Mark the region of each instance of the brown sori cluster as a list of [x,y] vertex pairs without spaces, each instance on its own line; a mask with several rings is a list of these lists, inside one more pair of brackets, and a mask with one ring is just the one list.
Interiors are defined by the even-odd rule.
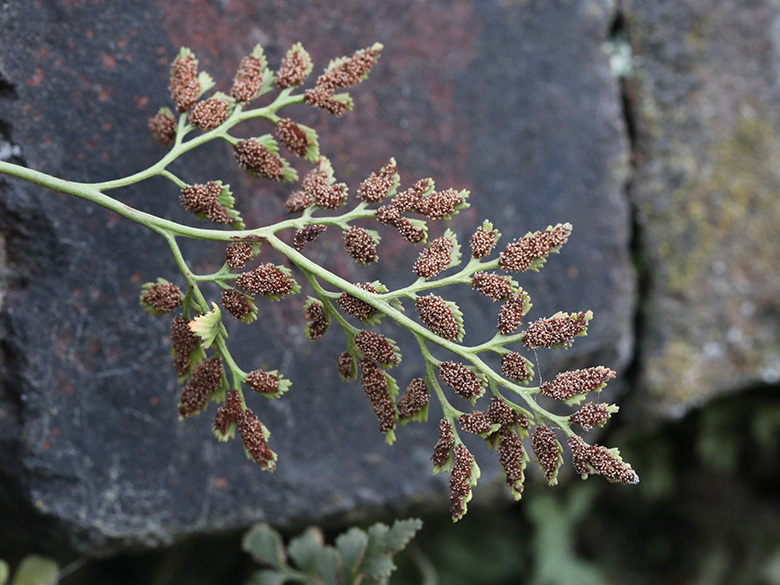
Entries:
[[263,469],[267,469],[272,472],[274,468],[274,453],[270,448],[265,437],[265,428],[254,413],[248,409],[242,412],[237,423],[238,429],[245,447],[254,461],[260,464]]
[[361,359],[359,362],[361,373],[360,383],[364,391],[369,398],[372,407],[377,417],[380,431],[385,434],[393,429],[395,425],[395,408],[389,393],[388,382],[383,369],[373,361],[369,359]]
[[343,116],[349,108],[349,101],[334,98],[334,91],[317,86],[316,88],[310,89],[305,92],[305,102],[311,105],[325,110],[338,117]]
[[402,213],[419,209],[422,200],[425,193],[432,188],[430,179],[421,179],[415,183],[412,187],[395,195],[391,201],[392,206]]
[[425,229],[423,227],[413,224],[408,218],[402,217],[395,224],[396,229],[397,227],[398,232],[403,238],[412,243],[420,243],[425,239],[426,235]]
[[488,231],[480,227],[475,231],[470,240],[470,244],[472,251],[473,258],[482,258],[490,254],[496,243],[496,234],[493,230]]
[[506,354],[502,357],[501,364],[502,371],[506,377],[513,380],[522,381],[528,380],[531,377],[526,360],[522,355],[516,352]]
[[283,89],[300,85],[305,79],[309,71],[309,65],[308,54],[302,48],[289,52],[284,58],[280,67],[276,74],[275,79],[277,86]]
[[219,203],[218,198],[224,188],[220,183],[212,181],[205,184],[196,184],[188,186],[181,190],[180,202],[183,207],[192,214],[202,214],[208,219],[216,223],[225,224],[230,224],[233,220],[231,219],[225,206]]
[[611,379],[615,378],[616,374],[613,370],[600,366],[596,367],[559,373],[553,380],[541,384],[539,389],[541,394],[557,400],[564,401],[580,394],[584,394],[598,390]]
[[524,473],[524,457],[525,453],[522,441],[515,432],[505,432],[500,435],[498,450],[499,461],[504,472],[507,485],[515,492],[519,494],[523,491]]
[[156,114],[148,119],[148,127],[155,141],[164,145],[170,145],[174,142],[176,134],[176,120],[172,114],[164,111]]
[[424,240],[426,234],[424,228],[413,223],[401,214],[410,211],[419,211],[422,206],[423,196],[431,187],[430,179],[422,179],[409,189],[393,196],[390,204],[381,206],[375,210],[375,217],[381,223],[394,226],[403,238],[413,243],[418,243]]
[[277,181],[283,180],[284,174],[284,167],[281,159],[275,155],[258,141],[254,138],[249,138],[238,142],[234,148],[234,152],[238,165],[251,174],[261,177]]
[[554,249],[565,243],[571,232],[571,226],[558,224],[554,229],[539,231],[510,243],[500,254],[499,261],[499,267],[504,270],[513,271],[526,271],[534,260],[545,257]]
[[607,480],[631,485],[639,482],[639,477],[629,464],[611,454],[608,448],[598,445],[587,445],[579,435],[574,435],[568,438],[568,443],[572,451],[574,469],[583,478],[590,474],[598,474],[604,476]]
[[531,438],[531,446],[537,461],[542,469],[546,479],[550,485],[554,485],[555,480],[560,463],[560,457],[561,447],[553,431],[544,425],[539,425],[533,432]]
[[226,264],[232,269],[242,268],[246,263],[254,257],[252,245],[246,242],[231,242],[226,249]]
[[285,209],[290,213],[301,212],[313,204],[313,200],[310,195],[301,190],[302,191],[295,191],[290,195],[285,203]]
[[522,292],[518,292],[511,295],[509,299],[504,302],[501,307],[497,323],[498,330],[501,334],[508,335],[514,332],[520,326],[525,315],[525,301]]
[[249,55],[244,57],[240,63],[235,76],[231,90],[231,95],[237,102],[244,103],[248,102],[256,97],[262,86],[263,82],[263,71],[266,66],[266,62],[261,58]]
[[397,222],[402,219],[401,211],[394,205],[391,204],[378,207],[375,211],[375,216],[378,221],[383,224],[396,226]]
[[159,313],[167,313],[172,311],[181,305],[181,290],[176,286],[170,283],[158,283],[152,285],[143,295],[143,301],[151,306]]
[[312,225],[308,225],[296,231],[293,243],[294,248],[298,251],[302,250],[305,245],[316,240],[320,233],[326,230],[327,225],[317,224]]
[[347,102],[335,99],[334,94],[336,89],[349,87],[360,82],[375,64],[381,52],[377,47],[358,51],[350,57],[344,59],[337,65],[326,71],[318,78],[315,88],[305,91],[304,102],[325,110],[337,116],[343,115],[347,109]]
[[228,117],[228,102],[224,99],[214,97],[207,100],[197,103],[192,109],[189,114],[190,122],[199,129],[207,131],[219,127]]
[[451,506],[450,510],[454,521],[462,518],[466,511],[466,503],[471,491],[471,477],[474,461],[474,457],[463,444],[459,444],[454,447],[455,464],[452,470],[450,478],[450,496]]
[[363,78],[367,75],[376,62],[381,53],[381,47],[371,47],[373,48],[358,50],[352,56],[345,58],[337,65],[325,71],[318,79],[316,85],[322,87],[330,89],[347,88],[361,82]]
[[354,378],[356,373],[355,370],[355,359],[347,352],[342,352],[337,359],[337,369],[341,377],[346,380]]
[[364,330],[358,333],[355,337],[355,343],[365,357],[385,365],[392,364],[394,365],[399,363],[399,358],[393,347],[384,335],[372,331]]
[[405,393],[399,400],[397,405],[400,419],[410,419],[422,411],[429,404],[429,393],[423,378],[415,378],[410,382]]
[[347,192],[347,186],[343,183],[329,185],[327,178],[321,169],[317,168],[307,173],[302,182],[303,195],[308,197],[312,204],[329,209],[335,209],[345,204]]
[[494,396],[487,410],[487,417],[490,422],[494,424],[500,424],[503,429],[514,425],[518,425],[525,430],[529,427],[529,422],[525,414],[517,412],[513,409],[503,400]]
[[428,328],[434,333],[446,339],[456,339],[460,333],[460,328],[455,316],[446,301],[442,298],[432,294],[416,299],[416,306],[419,317]]
[[247,375],[246,380],[247,385],[255,391],[261,394],[276,394],[279,390],[279,376],[260,370],[254,370]]
[[290,119],[280,119],[276,126],[276,134],[280,142],[286,146],[293,153],[301,157],[305,157],[310,143],[306,133],[297,123]]
[[491,422],[485,413],[477,410],[476,412],[463,414],[458,419],[462,429],[467,432],[479,435],[489,432],[491,429]]
[[271,263],[266,263],[248,272],[243,273],[238,276],[236,283],[242,288],[248,292],[255,294],[266,295],[285,295],[290,293],[295,285],[295,280],[284,272],[279,268]]
[[450,361],[445,361],[439,367],[439,375],[442,380],[459,395],[467,400],[481,396],[484,391],[483,381],[476,373],[470,370],[464,365],[458,362]]
[[325,311],[324,305],[319,301],[312,301],[307,305],[305,317],[309,322],[307,330],[310,338],[314,340],[321,339],[325,334],[329,328],[330,322]]
[[183,388],[179,405],[179,414],[183,417],[191,416],[205,407],[210,397],[221,385],[223,370],[221,358],[207,358],[195,367],[190,378]]
[[368,203],[376,203],[388,196],[390,191],[395,184],[395,177],[397,168],[393,161],[388,161],[378,173],[373,173],[360,184],[357,194],[360,199]]
[[420,252],[419,256],[414,265],[414,271],[420,276],[429,279],[437,275],[446,269],[452,260],[451,255],[453,247],[453,240],[447,237],[443,236],[433,240],[426,249]]
[[585,432],[592,428],[603,425],[611,416],[608,403],[589,403],[584,404],[581,409],[569,416],[569,421],[580,425]]
[[239,394],[236,390],[232,390],[227,393],[224,405],[218,408],[216,414],[214,424],[214,429],[218,431],[223,435],[227,433],[230,424],[238,421],[242,413],[243,408],[241,399]]
[[360,265],[366,265],[378,260],[376,240],[363,228],[353,226],[344,232],[344,247],[351,257]]
[[177,111],[182,112],[189,110],[197,101],[200,95],[200,84],[198,79],[197,60],[191,55],[186,56],[177,57],[172,64],[169,88],[171,96],[176,103]]
[[447,419],[441,419],[439,429],[439,438],[434,448],[431,459],[436,467],[441,467],[445,465],[450,457],[452,448],[455,443],[454,429]]
[[492,273],[481,271],[475,273],[472,278],[472,285],[475,290],[491,299],[493,302],[507,299],[513,292],[512,283],[509,278]]
[[221,292],[221,303],[224,309],[228,311],[232,316],[239,320],[241,320],[252,312],[253,308],[251,303],[243,293],[234,289],[226,289]]
[[572,343],[574,338],[587,329],[586,313],[580,312],[573,316],[566,316],[540,319],[530,324],[523,336],[523,343],[528,349],[547,348],[552,348],[556,346],[568,346]]
[[[372,316],[376,311],[371,305],[343,291],[337,301],[341,309],[348,314],[360,320],[365,320]],[[379,292],[376,288],[369,284],[356,284],[355,286],[364,290],[375,294]]]
[[170,337],[171,343],[174,353],[174,363],[177,376],[181,377],[186,374],[190,367],[190,361],[192,353],[199,345],[198,339],[190,329],[188,324],[188,320],[181,316],[177,316],[172,319],[170,330]]
[[434,191],[427,196],[420,199],[417,208],[421,213],[431,219],[441,219],[450,216],[455,213],[457,205],[464,203],[465,199],[459,192],[453,189],[449,189],[444,191]]

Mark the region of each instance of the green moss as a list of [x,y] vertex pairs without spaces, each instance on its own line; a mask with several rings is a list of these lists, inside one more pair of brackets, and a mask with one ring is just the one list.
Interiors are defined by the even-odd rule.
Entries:
[[[696,381],[696,372],[698,348],[692,345],[689,339],[678,338],[671,340],[664,345],[660,353],[646,357],[645,367],[655,392],[667,404],[686,404],[699,393],[700,389]],[[674,383],[668,383],[671,379]]]
[[771,398],[759,396],[755,398],[734,397],[722,400],[710,405],[701,412],[696,443],[697,456],[706,467],[717,471],[734,474],[738,473],[741,461],[750,452],[769,461],[776,457],[780,438],[780,406]]
[[737,437],[732,436],[733,414],[730,409],[725,409],[718,406],[713,406],[704,410],[702,414],[696,446],[699,459],[709,468],[723,472],[732,472],[736,471],[739,461],[740,450],[742,441]]
[[605,582],[604,574],[596,564],[584,560],[577,552],[576,539],[578,527],[582,524],[585,515],[592,510],[594,499],[599,488],[591,482],[571,491],[569,497],[564,499],[560,493],[548,492],[535,494],[535,498],[526,502],[529,516],[534,525],[533,539],[535,566],[534,574],[531,583],[535,585],[567,585],[575,583],[579,585],[598,585]]
[[[780,146],[777,137],[775,117],[745,101],[732,123],[713,116],[702,117],[683,108],[676,112],[681,121],[695,129],[692,137],[666,127],[671,142],[664,157],[667,170],[658,185],[648,185],[655,198],[643,210],[648,221],[648,254],[656,290],[648,324],[657,337],[647,349],[645,373],[648,385],[656,395],[666,398],[666,407],[693,403],[760,378],[770,356],[778,350],[776,295],[780,287],[776,250],[780,234]],[[667,199],[663,194],[662,185],[684,177],[684,183]],[[699,150],[695,143],[707,134],[716,137]],[[694,116],[707,126],[696,128]]]
[[710,17],[709,13],[705,12],[701,15],[692,23],[688,32],[685,36],[686,45],[693,49],[696,53],[701,54],[705,52],[709,46],[709,40],[713,38],[715,34],[712,29]]
[[[780,154],[773,123],[745,104],[735,123],[722,138],[711,145],[701,159],[690,164],[694,177],[675,192],[672,198],[673,212],[668,215],[670,237],[665,252],[671,291],[689,292],[699,281],[709,279],[712,262],[719,260],[744,260],[753,265],[760,265],[768,271],[776,259],[766,248],[774,249],[774,243],[780,234],[780,176],[776,173],[780,165]],[[719,118],[711,121],[715,135],[719,133]]]

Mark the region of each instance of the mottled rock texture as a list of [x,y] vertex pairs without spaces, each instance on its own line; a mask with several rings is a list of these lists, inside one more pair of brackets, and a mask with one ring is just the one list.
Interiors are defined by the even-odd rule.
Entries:
[[[321,132],[323,151],[333,159],[338,179],[356,187],[394,155],[405,186],[426,175],[440,186],[472,189],[471,208],[451,223],[464,245],[475,226],[490,217],[508,240],[559,222],[572,222],[575,231],[560,255],[551,257],[543,271],[519,279],[534,301],[533,319],[558,311],[594,310],[590,336],[566,352],[539,351],[539,361],[547,376],[560,368],[601,364],[622,372],[632,356],[635,277],[629,262],[631,219],[623,188],[628,176],[628,146],[617,84],[604,49],[616,13],[614,2],[415,1],[369,2],[363,0],[307,2],[185,0],[121,3],[98,0],[6,1],[0,8],[0,129],[11,146],[1,151],[27,165],[71,180],[98,181],[126,175],[150,165],[165,152],[147,135],[146,118],[168,103],[168,66],[181,44],[189,46],[221,87],[227,89],[239,60],[260,41],[274,67],[290,45],[301,40],[315,58],[315,76],[332,58],[381,41],[386,51],[366,84],[354,90],[355,111],[337,121],[315,112],[302,115]],[[342,341],[337,330],[319,345],[303,337],[303,300],[260,304],[261,323],[231,330],[244,369],[278,369],[294,381],[292,390],[280,401],[256,403],[280,459],[273,476],[246,460],[238,444],[219,445],[209,432],[213,413],[180,423],[177,418],[178,389],[166,339],[168,320],[151,317],[138,307],[139,285],[160,276],[179,283],[167,245],[154,234],[89,204],[11,180],[0,182],[0,221],[6,252],[0,408],[0,500],[5,510],[0,538],[20,542],[34,534],[39,547],[58,544],[93,553],[127,545],[155,546],[189,534],[242,528],[261,518],[283,526],[431,501],[446,514],[446,480],[431,478],[429,457],[436,439],[436,408],[429,426],[404,426],[394,447],[386,447],[367,400],[356,384],[340,384],[335,367]],[[233,167],[229,147],[218,143],[187,157],[176,169],[192,183],[220,179],[230,183],[249,226],[284,218],[283,202],[290,190],[249,178]],[[116,193],[129,205],[186,222],[175,188],[160,179]],[[389,285],[409,283],[418,249],[389,234],[379,247],[381,278]],[[499,307],[473,293],[453,297],[465,309],[469,343],[485,339],[494,329]],[[352,280],[366,282],[379,274],[333,252],[338,240],[322,235],[306,252]],[[213,271],[224,259],[222,247],[192,244],[184,249],[197,271]],[[401,386],[422,373],[411,347],[398,371]],[[482,462],[484,484],[499,471]],[[383,331],[405,344],[403,333],[391,327]],[[47,530],[28,530],[35,521]]]
[[627,0],[623,4],[628,35],[635,57],[635,66],[628,93],[636,129],[636,168],[630,192],[636,208],[646,280],[642,305],[643,325],[639,341],[640,379],[649,392],[645,406],[675,415],[718,394],[766,384],[776,384],[780,378],[780,225],[780,9],[773,1],[731,2],[700,0],[689,2],[650,2]]

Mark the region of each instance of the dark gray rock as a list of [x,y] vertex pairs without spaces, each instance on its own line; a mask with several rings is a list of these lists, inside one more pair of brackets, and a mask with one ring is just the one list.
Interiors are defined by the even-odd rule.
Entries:
[[[533,319],[560,311],[594,310],[591,335],[567,352],[538,352],[543,371],[601,363],[621,371],[631,357],[634,278],[629,262],[630,212],[621,190],[627,174],[627,146],[616,85],[603,49],[613,17],[613,2],[363,2],[281,3],[188,1],[116,3],[64,0],[38,3],[10,0],[0,10],[0,72],[11,90],[2,95],[2,119],[22,161],[31,167],[73,180],[98,181],[125,175],[148,166],[164,152],[148,138],[145,118],[167,103],[168,65],[180,44],[189,45],[223,88],[243,55],[260,41],[274,65],[289,46],[300,39],[315,57],[315,74],[332,58],[380,40],[386,52],[366,85],[354,91],[356,110],[340,121],[305,112],[321,132],[324,152],[332,158],[339,178],[354,186],[394,155],[406,186],[425,175],[435,177],[438,187],[472,188],[472,207],[452,224],[464,243],[476,225],[490,217],[508,240],[565,220],[576,225],[570,243],[539,272],[521,279],[534,301]],[[238,360],[246,368],[278,368],[294,381],[293,389],[281,400],[254,404],[281,459],[273,476],[246,461],[239,444],[219,445],[209,432],[213,413],[180,423],[177,418],[178,389],[168,355],[167,320],[153,318],[137,307],[139,285],[160,276],[179,281],[168,248],[156,235],[87,203],[10,180],[0,183],[7,280],[4,308],[0,466],[6,515],[0,538],[56,543],[93,554],[128,545],[153,546],[190,534],[241,528],[260,518],[284,526],[432,501],[446,514],[446,480],[430,476],[429,456],[436,438],[436,409],[429,425],[403,426],[393,447],[386,446],[358,384],[340,384],[333,365],[343,343],[335,330],[319,345],[304,339],[301,299],[261,306],[261,323],[231,330]],[[223,145],[210,145],[176,167],[191,183],[220,178],[231,183],[250,226],[282,218],[286,190],[248,179],[233,169],[231,152]],[[187,222],[171,184],[152,181],[117,193],[129,205]],[[388,235],[380,249],[383,281],[390,285],[410,282],[415,249]],[[498,307],[461,294],[471,341],[491,335]],[[323,239],[309,253],[356,282],[376,278],[330,253],[338,241]],[[222,247],[192,244],[184,250],[199,272],[221,264]],[[412,345],[400,369],[400,384],[421,373]],[[498,472],[494,456],[481,462],[484,488]],[[409,341],[396,327],[385,331],[403,344]],[[27,530],[33,521],[40,522],[47,535]]]
[[676,415],[719,394],[780,381],[780,273],[777,255],[780,238],[780,158],[780,86],[778,82],[780,9],[774,2],[647,2],[627,0],[624,5],[628,34],[635,56],[635,70],[629,86],[636,124],[638,156],[631,194],[638,211],[642,252],[648,277],[643,305],[644,324],[640,339],[641,379],[647,390],[644,407]]

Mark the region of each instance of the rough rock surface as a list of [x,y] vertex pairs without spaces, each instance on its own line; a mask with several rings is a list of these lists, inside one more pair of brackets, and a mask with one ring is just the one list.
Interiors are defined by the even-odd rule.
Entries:
[[[151,165],[164,151],[149,138],[145,118],[167,104],[168,65],[180,45],[188,45],[224,89],[242,56],[260,41],[274,65],[292,43],[302,40],[315,59],[315,76],[329,59],[380,41],[386,51],[367,84],[354,91],[356,109],[340,121],[309,113],[338,172],[352,187],[394,155],[406,185],[423,176],[434,176],[439,187],[471,188],[473,206],[452,224],[465,243],[473,227],[490,217],[507,240],[564,220],[575,224],[574,234],[560,255],[552,257],[543,271],[520,279],[534,301],[533,318],[559,311],[594,310],[591,336],[567,352],[539,352],[545,370],[600,363],[621,371],[631,356],[634,278],[629,262],[630,215],[622,190],[627,174],[627,141],[620,108],[619,89],[603,49],[616,9],[608,0],[581,2],[432,1],[283,3],[265,2],[55,0],[48,2],[6,1],[0,10],[0,129],[17,149],[14,160],[71,180],[96,181],[123,176]],[[355,384],[341,385],[332,365],[341,349],[338,333],[318,345],[303,338],[302,300],[261,305],[262,324],[230,334],[243,345],[236,358],[247,368],[279,369],[294,381],[293,389],[280,401],[258,401],[257,410],[281,459],[273,476],[246,460],[238,444],[219,445],[210,434],[212,413],[179,423],[175,410],[179,392],[168,354],[167,320],[151,317],[138,307],[139,285],[160,276],[178,282],[167,245],[154,234],[87,203],[10,180],[0,182],[0,221],[7,258],[2,328],[2,393],[0,397],[0,504],[4,513],[0,539],[22,541],[34,521],[45,527],[49,542],[92,553],[126,545],[154,546],[188,534],[241,528],[261,518],[281,525],[431,500],[446,511],[446,481],[429,475],[437,424],[403,426],[393,447],[385,446],[366,398]],[[224,167],[232,155],[222,143],[189,157],[176,171],[193,183],[222,178],[232,185],[249,226],[281,218],[286,191]],[[161,179],[117,193],[132,206],[189,222],[178,205],[176,189]],[[379,248],[387,284],[409,283],[416,250],[389,236]],[[498,306],[459,299],[475,339],[484,339],[494,327]],[[355,281],[369,281],[377,275],[335,258],[324,237],[308,251]],[[221,264],[223,251],[207,244],[184,249],[200,272]],[[410,354],[400,367],[400,383],[421,374]],[[484,485],[498,470],[482,462]],[[48,544],[36,530],[37,546]],[[405,343],[399,331],[386,331]]]
[[698,0],[691,2],[650,2],[627,0],[624,5],[626,27],[635,58],[635,70],[629,89],[637,135],[637,165],[630,194],[636,206],[647,279],[642,306],[644,323],[639,346],[642,383],[650,390],[644,405],[676,415],[718,394],[780,381],[780,262],[777,255],[780,241],[780,79],[780,8],[770,0],[745,3]]

